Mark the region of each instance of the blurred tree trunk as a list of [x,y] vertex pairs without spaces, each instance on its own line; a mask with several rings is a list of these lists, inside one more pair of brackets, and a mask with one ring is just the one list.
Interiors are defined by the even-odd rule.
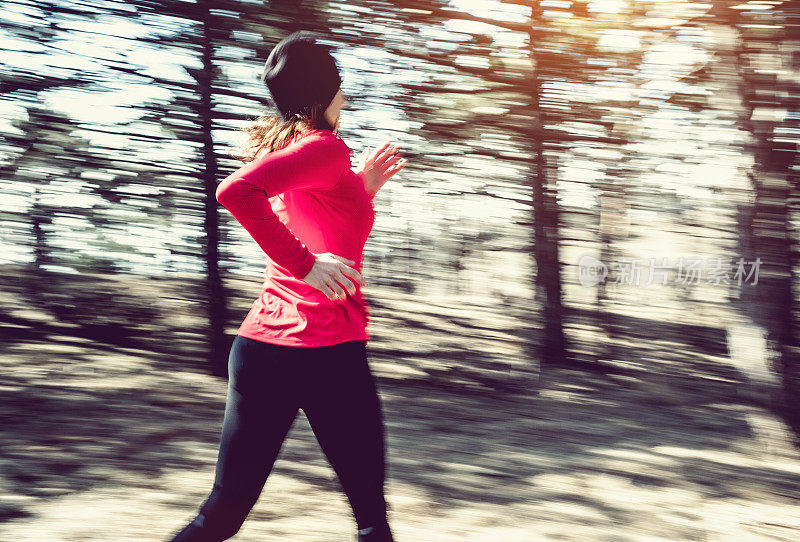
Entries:
[[225,326],[227,317],[226,304],[219,267],[219,251],[220,237],[218,207],[216,199],[217,178],[219,171],[212,134],[214,120],[212,98],[214,79],[216,68],[213,61],[214,48],[212,36],[214,29],[210,11],[214,6],[214,0],[205,0],[200,4],[203,10],[201,44],[202,69],[194,74],[198,84],[199,104],[198,111],[200,118],[203,159],[204,166],[202,176],[204,191],[204,227],[205,237],[203,242],[206,292],[205,291],[209,325],[209,346],[212,375],[227,376],[228,341],[225,336]]
[[798,341],[794,276],[797,264],[797,232],[793,225],[793,215],[796,211],[798,154],[796,138],[778,137],[777,133],[788,133],[793,123],[784,113],[796,108],[797,103],[791,96],[797,96],[800,85],[782,73],[800,73],[796,55],[786,44],[796,43],[799,26],[792,25],[792,12],[797,20],[798,7],[783,13],[781,24],[774,27],[748,26],[748,15],[741,14],[739,23],[740,38],[737,59],[741,79],[740,90],[749,114],[742,123],[751,135],[754,167],[750,176],[755,198],[742,234],[746,238],[741,244],[748,249],[744,259],[750,264],[760,260],[755,270],[757,282],[750,281],[742,287],[741,296],[744,309],[756,323],[765,329],[774,357],[774,367],[783,383],[783,409],[789,422],[796,430],[800,430],[800,341]]
[[563,325],[564,311],[562,296],[561,267],[559,257],[559,236],[560,226],[558,202],[555,196],[555,188],[549,179],[544,146],[545,111],[540,107],[541,81],[540,68],[545,64],[537,58],[535,46],[539,41],[540,32],[536,29],[543,24],[540,7],[533,7],[529,34],[530,54],[534,69],[529,80],[531,110],[534,114],[533,121],[533,135],[529,137],[532,144],[531,152],[535,155],[532,179],[533,204],[532,209],[533,217],[534,255],[536,263],[536,294],[543,308],[543,334],[538,345],[540,361],[545,364],[560,364],[567,361],[567,348]]
[[[30,184],[33,188],[29,210],[19,213],[23,220],[30,221],[32,256],[31,269],[38,271],[51,264],[63,264],[63,257],[48,242],[48,227],[56,217],[75,215],[84,212],[81,207],[72,206],[67,202],[60,204],[52,201],[65,199],[57,197],[60,193],[52,190],[52,184],[73,179],[74,171],[67,166],[87,160],[86,143],[82,138],[72,134],[77,125],[71,118],[49,108],[32,105],[26,108],[27,120],[14,120],[10,123],[20,134],[8,134],[4,139],[12,148],[23,149],[6,164],[0,167],[0,175]],[[58,156],[58,162],[54,161],[54,156]]]
[[50,223],[51,219],[46,213],[40,202],[41,196],[39,187],[37,186],[34,192],[31,212],[32,232],[34,240],[34,255],[33,266],[35,270],[39,271],[49,262],[46,237],[43,225]]

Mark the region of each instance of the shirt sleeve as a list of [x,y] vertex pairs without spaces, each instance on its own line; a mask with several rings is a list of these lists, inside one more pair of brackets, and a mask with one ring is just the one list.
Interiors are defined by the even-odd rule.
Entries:
[[281,149],[267,153],[246,164],[223,180],[218,186],[216,192],[216,200],[229,211],[273,261],[285,268],[296,278],[303,279],[314,265],[315,257],[301,241],[278,219],[269,201],[270,197],[292,190],[330,188],[338,182],[344,170],[350,163],[350,151],[344,141],[334,135],[312,134],[305,136]]

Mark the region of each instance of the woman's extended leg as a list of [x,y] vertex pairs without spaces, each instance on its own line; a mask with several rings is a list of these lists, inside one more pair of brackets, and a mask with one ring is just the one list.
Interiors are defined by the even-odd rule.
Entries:
[[294,359],[288,357],[287,347],[265,343],[242,337],[236,336],[231,347],[228,364],[229,370],[228,392],[213,488],[193,521],[173,538],[171,542],[216,542],[226,540],[236,534],[259,497],[285,438],[298,412],[299,404],[291,370]]
[[309,368],[308,384],[303,392],[302,408],[323,451],[337,475],[349,501],[359,528],[365,535],[359,539],[379,542],[392,542],[392,537],[387,520],[387,505],[384,495],[384,485],[386,466],[383,415],[375,381],[369,367],[364,342],[351,341],[321,348]]

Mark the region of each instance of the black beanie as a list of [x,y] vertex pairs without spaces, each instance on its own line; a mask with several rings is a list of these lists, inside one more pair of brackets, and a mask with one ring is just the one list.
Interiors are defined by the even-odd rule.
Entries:
[[328,46],[319,43],[317,34],[306,31],[297,31],[287,36],[276,45],[267,58],[262,75],[262,79],[268,88],[275,104],[284,120],[288,120],[298,113],[309,114],[312,104],[319,103],[325,109],[329,106],[341,85],[342,80],[339,74],[338,68]]

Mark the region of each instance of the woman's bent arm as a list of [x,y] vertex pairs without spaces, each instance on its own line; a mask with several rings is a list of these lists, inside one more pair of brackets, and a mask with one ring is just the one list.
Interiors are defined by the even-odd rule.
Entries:
[[332,134],[310,134],[282,149],[268,153],[243,166],[223,180],[217,187],[216,198],[238,221],[271,259],[286,269],[295,277],[303,279],[315,264],[315,257],[302,242],[298,240],[278,218],[273,211],[268,198],[289,190],[300,189],[329,188],[336,184],[350,161],[350,153],[345,143]]

